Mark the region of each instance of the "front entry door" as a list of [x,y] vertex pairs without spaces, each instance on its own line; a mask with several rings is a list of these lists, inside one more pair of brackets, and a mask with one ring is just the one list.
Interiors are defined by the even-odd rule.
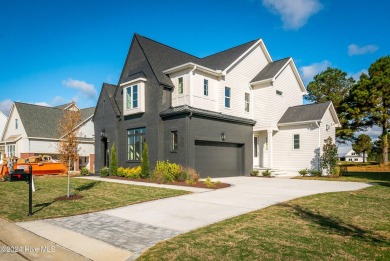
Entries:
[[255,167],[259,167],[260,165],[260,159],[259,154],[260,156],[259,147],[259,138],[258,136],[254,136],[253,139],[253,166]]

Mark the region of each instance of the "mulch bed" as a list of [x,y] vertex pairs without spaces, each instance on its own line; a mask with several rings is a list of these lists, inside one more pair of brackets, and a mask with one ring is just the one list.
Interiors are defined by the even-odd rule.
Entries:
[[123,177],[111,176],[109,176],[104,178],[107,178],[114,179],[131,181],[140,182],[153,183],[157,184],[172,185],[182,186],[189,187],[203,188],[210,189],[219,189],[229,187],[232,185],[225,183],[215,183],[215,187],[211,188],[207,187],[205,183],[203,181],[199,181],[194,184],[188,184],[184,181],[178,181],[166,183],[159,183],[154,181],[150,179],[132,179]]
[[54,199],[54,201],[58,201],[71,200],[77,200],[83,198],[83,196],[79,194],[74,194],[76,195],[70,195],[70,197],[67,197],[67,195],[61,196]]

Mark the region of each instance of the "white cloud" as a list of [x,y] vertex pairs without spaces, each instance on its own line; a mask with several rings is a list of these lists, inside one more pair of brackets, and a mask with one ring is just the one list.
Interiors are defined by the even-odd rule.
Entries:
[[30,104],[33,104],[47,107],[51,107],[51,105],[49,103],[45,102],[35,102]]
[[314,63],[308,66],[304,66],[300,67],[300,69],[302,73],[302,77],[304,81],[308,81],[312,79],[314,76],[327,69],[327,67],[331,66],[331,62],[325,60],[319,63]]
[[79,90],[80,94],[85,97],[90,99],[94,99],[97,95],[97,92],[93,84],[86,83],[85,81],[76,80],[71,78],[67,79],[69,80],[63,80],[62,83],[65,86]]
[[382,134],[382,130],[379,126],[375,125],[374,126],[366,130],[367,131],[357,132],[355,135],[355,137],[357,137],[361,134],[365,134],[371,137],[372,140],[376,140]]
[[59,105],[64,104],[66,103],[66,99],[60,96],[55,96],[57,97],[54,97],[51,103],[54,107],[55,106]]
[[298,29],[306,24],[309,18],[310,17],[320,11],[323,7],[319,0],[262,0],[263,5],[273,12],[281,16],[283,26],[285,30],[294,29]]
[[351,76],[351,77],[355,79],[355,81],[358,81],[360,78],[361,74],[366,73],[364,74],[368,74],[368,73],[367,69],[363,69],[355,73],[349,75]]
[[350,56],[359,55],[363,55],[369,53],[373,53],[377,51],[378,49],[379,48],[375,45],[368,45],[360,47],[358,45],[354,44],[350,44],[348,47],[348,55]]
[[0,102],[0,111],[2,111],[7,117],[9,113],[13,103],[10,99],[7,99]]

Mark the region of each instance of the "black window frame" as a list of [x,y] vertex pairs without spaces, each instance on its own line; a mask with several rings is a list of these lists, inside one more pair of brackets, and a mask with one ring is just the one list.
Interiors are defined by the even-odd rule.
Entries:
[[[142,158],[142,153],[144,144],[146,141],[146,127],[141,127],[137,128],[127,129],[127,162],[141,162]],[[134,150],[133,154],[131,154],[131,145],[133,145]],[[139,142],[138,149],[136,146],[137,142]],[[138,153],[139,157],[137,157],[137,151],[135,150],[139,150]]]
[[[300,149],[300,134],[293,134],[293,149],[296,150]],[[296,138],[297,136],[297,139]],[[296,142],[297,141],[297,144]]]
[[177,152],[178,150],[178,132],[176,129],[175,131],[171,131],[171,152]]

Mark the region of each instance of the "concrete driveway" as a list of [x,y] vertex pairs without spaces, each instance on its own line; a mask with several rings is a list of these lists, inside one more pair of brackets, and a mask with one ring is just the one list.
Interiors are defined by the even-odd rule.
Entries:
[[[103,250],[107,254],[109,250],[113,253],[118,252],[121,259],[131,258],[135,257],[148,248],[160,241],[188,231],[236,216],[296,198],[319,193],[345,191],[361,189],[370,186],[363,183],[305,180],[297,180],[281,178],[234,177],[218,179],[224,182],[232,184],[231,188],[203,192],[137,204],[105,211],[71,217],[19,223],[20,226],[91,259],[96,260],[104,260],[106,256],[98,253]],[[70,244],[69,237],[78,242],[77,246]],[[105,251],[103,246],[110,248]]]

